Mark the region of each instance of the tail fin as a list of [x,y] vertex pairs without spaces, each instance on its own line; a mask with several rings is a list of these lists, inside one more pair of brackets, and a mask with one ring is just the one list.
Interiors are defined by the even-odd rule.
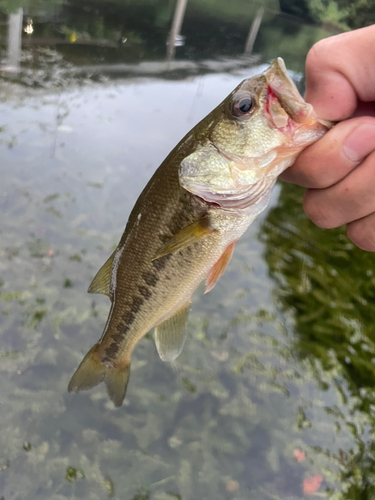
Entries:
[[99,344],[95,344],[89,351],[84,358],[70,381],[68,388],[68,392],[78,392],[82,390],[87,390],[97,385],[104,380],[107,388],[108,395],[117,408],[121,406],[125,397],[130,374],[130,363],[123,367],[114,367],[108,366],[103,363],[97,349]]

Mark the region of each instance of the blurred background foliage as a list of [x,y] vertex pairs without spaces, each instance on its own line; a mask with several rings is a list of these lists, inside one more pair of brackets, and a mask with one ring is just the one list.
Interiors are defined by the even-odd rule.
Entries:
[[[262,6],[268,9],[279,9],[283,12],[300,18],[307,22],[330,25],[342,29],[352,29],[372,25],[375,21],[375,0],[264,0],[255,0],[248,3],[251,8]],[[31,14],[43,10],[49,11],[57,5],[88,6],[103,5],[103,1],[94,0],[0,0],[0,9],[10,14],[21,8],[28,9]],[[244,22],[244,0],[238,0],[202,0],[189,0],[189,7],[201,13],[206,13],[212,16],[212,5],[215,4],[214,16],[223,17],[237,21]],[[156,14],[159,20],[168,22],[175,3],[173,0],[138,0],[137,4],[141,7],[153,10]],[[132,4],[131,0],[103,0],[109,5],[117,5],[124,7]]]
[[[264,1],[256,0],[188,0],[183,25],[183,35],[190,43],[178,48],[175,58],[193,60],[211,57],[215,54],[223,56],[232,56],[242,52],[252,23],[260,6],[264,7],[262,25],[255,42],[254,51],[268,58],[273,57],[276,44],[281,57],[289,55],[288,68],[297,71],[303,65],[305,54],[316,41],[330,34],[369,25],[375,22],[375,0],[268,0]],[[0,0],[0,10],[5,13],[11,13],[22,7],[24,11],[24,20],[32,17],[34,24],[34,37],[55,37],[77,45],[99,39],[102,43],[100,56],[108,62],[127,60],[135,62],[147,58],[151,60],[159,59],[165,54],[165,46],[176,4],[175,0],[139,0],[135,3],[130,0]],[[75,57],[80,63],[90,56],[87,47],[83,52],[78,48],[60,47],[66,57]],[[121,44],[126,38],[127,42],[126,48]],[[93,48],[90,55],[97,56]]]
[[306,21],[320,24],[331,25],[343,29],[352,29],[364,27],[375,23],[375,0],[301,0],[297,1],[293,0],[280,0],[280,8],[283,12],[300,17]]

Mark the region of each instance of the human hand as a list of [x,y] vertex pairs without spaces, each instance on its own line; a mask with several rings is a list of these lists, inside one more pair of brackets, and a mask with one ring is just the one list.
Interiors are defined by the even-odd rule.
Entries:
[[349,238],[361,249],[375,252],[375,25],[362,29],[346,33],[322,40],[313,46],[308,54],[306,62],[306,92],[305,99],[312,104],[319,118],[340,122],[329,131],[325,136],[302,152],[297,159],[296,163],[281,175],[281,179],[307,188],[304,200],[304,209],[308,217],[318,226],[324,228],[334,228],[345,224]]

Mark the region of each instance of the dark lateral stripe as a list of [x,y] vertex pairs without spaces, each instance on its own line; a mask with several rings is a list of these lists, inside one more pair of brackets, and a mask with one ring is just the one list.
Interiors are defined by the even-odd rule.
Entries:
[[130,327],[130,326],[121,323],[116,326],[117,333],[113,334],[111,338],[113,339],[111,340],[117,343],[115,344],[119,344],[123,339]]
[[129,327],[134,321],[135,319],[135,314],[134,314],[130,312],[130,313],[124,315],[123,318],[125,325]]
[[147,300],[152,296],[152,293],[147,287],[143,286],[139,286],[138,289],[139,293]]
[[172,256],[171,254],[166,254],[168,255],[164,255],[164,256],[157,259],[152,262],[153,267],[158,271],[160,271],[165,268],[166,265],[168,261]]
[[113,360],[116,356],[119,350],[119,347],[135,319],[135,315],[130,310],[122,315],[122,320],[116,327],[117,332],[111,336],[112,343],[105,349],[105,355],[103,359],[104,362]]
[[[122,321],[117,324],[116,328],[117,332],[112,335],[111,339],[112,341],[105,351],[105,355],[103,361],[111,362],[117,354],[119,350],[120,345],[130,328],[130,327],[136,318],[136,315],[139,310],[144,302],[143,298],[139,296],[135,296],[130,309],[121,316]],[[139,287],[140,293],[145,292],[145,298],[149,298],[152,294],[146,287]]]
[[105,351],[103,359],[103,363],[107,362],[111,362],[116,356],[118,352],[119,348],[119,340],[114,338],[119,334],[115,335],[112,341]]
[[149,272],[147,271],[142,274],[142,277],[145,282],[148,286],[150,286],[154,287],[158,281],[159,278],[158,277],[155,273]]
[[131,312],[135,314],[137,313],[144,302],[144,300],[143,298],[139,296],[135,296],[131,307]]

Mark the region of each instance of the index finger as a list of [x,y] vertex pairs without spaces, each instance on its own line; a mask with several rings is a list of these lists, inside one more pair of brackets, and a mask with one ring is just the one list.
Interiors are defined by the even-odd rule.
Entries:
[[306,89],[305,100],[311,103],[320,118],[335,121],[339,121],[351,117],[356,109],[358,101],[370,102],[375,100],[375,66],[373,62],[375,58],[375,25],[324,39],[315,44],[308,54],[306,61]]

